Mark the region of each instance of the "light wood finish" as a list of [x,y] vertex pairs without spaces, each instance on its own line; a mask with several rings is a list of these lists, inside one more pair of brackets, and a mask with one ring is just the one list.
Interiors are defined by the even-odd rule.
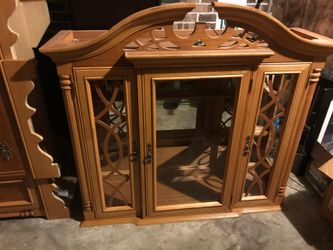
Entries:
[[[35,131],[36,120],[42,124],[43,130],[47,131],[48,127],[45,114],[43,99],[38,82],[38,77],[36,71],[36,63],[28,59],[33,57],[32,45],[37,44],[48,22],[47,9],[46,3],[40,1],[28,6],[20,1],[10,0],[0,1],[0,94],[4,101],[0,103],[1,122],[0,142],[6,141],[13,156],[8,160],[1,157],[0,164],[0,182],[4,183],[0,186],[1,199],[15,199],[5,206],[0,199],[0,218],[42,216],[51,219],[69,217],[69,211],[62,200],[54,194],[58,188],[53,182],[53,178],[61,177],[58,164],[54,163],[51,155],[45,151],[49,146],[48,142],[43,142],[43,137]],[[23,8],[26,12],[30,7],[35,11],[42,11],[41,15],[30,20],[31,27],[25,23],[17,22],[16,18],[23,18]],[[20,196],[29,201],[29,204],[25,204],[14,198]],[[34,122],[32,117],[36,111],[38,107],[38,114]],[[43,20],[39,23],[34,23],[37,19]],[[43,148],[39,145],[43,143]]]
[[254,8],[250,8],[242,6],[213,2],[214,9],[219,13],[220,17],[233,22],[256,33],[260,36],[263,36],[264,40],[275,50],[282,51],[285,53],[292,52],[296,52],[302,55],[320,56],[327,57],[332,51],[333,40],[329,38],[311,32],[311,36],[304,36],[304,31],[298,28],[298,32],[293,29],[288,28],[272,16],[265,12]]
[[[79,111],[89,115],[77,117],[82,127],[78,127],[79,137],[84,139],[86,141],[93,139],[93,146],[89,143],[82,144],[81,142],[84,157],[86,157],[84,167],[88,173],[86,178],[88,179],[89,186],[92,187],[94,203],[99,205],[95,207],[97,215],[102,217],[111,212],[114,212],[116,216],[135,213],[135,200],[134,189],[132,190],[133,202],[132,207],[124,207],[106,208],[104,199],[102,177],[100,158],[98,151],[97,138],[95,124],[95,116],[93,107],[89,80],[96,80],[119,79],[124,80],[127,90],[126,98],[127,100],[127,107],[128,117],[131,117],[131,105],[130,96],[131,92],[129,83],[133,81],[131,77],[132,73],[130,69],[94,68],[88,69],[75,69],[75,78],[77,82],[77,94],[76,105],[81,109]],[[132,162],[130,162],[131,181],[132,185],[135,185],[134,174],[135,170]],[[131,142],[133,142],[131,133],[129,133],[129,138]],[[128,125],[128,129],[131,130],[131,121]],[[130,145],[129,156],[132,152],[132,149]]]
[[0,11],[0,32],[2,35],[0,41],[0,60],[11,59],[13,58],[11,47],[16,41],[17,39],[17,35],[12,32],[8,27],[8,20],[9,18],[12,14],[14,12],[16,3],[12,0],[2,0],[0,6],[1,6]]
[[[80,60],[91,57],[104,52],[114,47],[119,43],[132,35],[143,30],[147,32],[149,27],[168,24],[174,21],[183,19],[186,13],[193,9],[197,5],[188,3],[180,3],[155,7],[141,11],[126,18],[113,27],[108,31],[90,40],[77,44],[75,38],[70,42],[64,42],[63,38],[68,36],[71,31],[60,33],[54,39],[47,43],[41,48],[41,52],[50,55],[56,61],[71,61]],[[221,18],[225,19],[234,25],[245,28],[254,32],[261,36],[270,46],[279,52],[292,52],[301,55],[306,55],[324,57],[328,55],[332,50],[332,39],[320,37],[313,37],[316,33],[312,33],[311,39],[307,39],[299,35],[286,27],[275,18],[263,11],[252,8],[229,4],[213,2],[214,9],[219,13]]]
[[[282,172],[281,168],[285,166],[283,163],[285,159],[289,155],[288,146],[294,144],[293,142],[289,141],[292,137],[288,134],[292,129],[296,125],[294,121],[298,111],[298,105],[306,89],[307,81],[307,77],[309,73],[309,64],[298,63],[298,64],[279,65],[275,64],[276,65],[264,64],[260,65],[256,73],[255,82],[259,83],[257,87],[253,90],[253,95],[251,100],[253,104],[249,105],[248,114],[248,118],[249,124],[254,124],[256,125],[259,114],[259,110],[251,109],[252,105],[259,106],[261,101],[264,89],[263,85],[264,83],[266,74],[274,74],[278,75],[289,74],[298,74],[298,80],[294,87],[293,94],[293,98],[291,102],[287,120],[284,121],[283,130],[286,134],[280,135],[278,152],[275,157],[274,163],[272,166],[272,172],[269,173],[269,182],[265,192],[261,195],[249,197],[243,197],[244,182],[244,178],[246,174],[246,168],[243,168],[244,165],[248,165],[249,158],[249,154],[244,154],[239,160],[239,166],[237,180],[237,186],[241,188],[236,191],[235,195],[240,203],[236,202],[235,207],[241,206],[239,207],[247,206],[247,203],[252,204],[254,200],[273,200],[278,191],[276,181],[279,178],[274,175]],[[252,131],[258,129],[248,125],[244,131],[243,140],[244,142],[246,136],[251,134],[255,135],[256,134]]]
[[[280,210],[284,195],[287,181],[313,93],[326,57],[333,52],[333,40],[299,29],[289,29],[271,16],[261,11],[236,5],[213,3],[221,18],[226,19],[228,25],[225,30],[206,29],[204,24],[198,23],[193,31],[173,31],[173,21],[182,20],[186,13],[196,6],[192,4],[171,4],[145,10],[128,17],[107,31],[62,31],[42,47],[41,51],[51,57],[57,64],[67,110],[83,201],[85,220],[82,226],[122,223],[146,224],[185,220],[217,218],[236,216],[243,213]],[[112,184],[117,186],[121,176],[129,174],[131,184],[125,192],[132,195],[133,202],[120,205],[106,206],[102,177],[112,174],[113,163],[102,164],[99,149],[102,140],[96,126],[96,120],[103,119],[94,111],[102,107],[111,114],[115,112],[111,106],[115,104],[114,89],[104,83],[109,92],[101,107],[96,104],[91,83],[95,80],[120,80],[124,83],[126,112],[123,118],[128,124],[128,155],[124,156],[119,174]],[[188,174],[192,163],[180,155],[197,136],[213,143],[218,137],[226,148],[224,177],[218,176],[221,186],[214,188],[220,198],[199,199],[188,191],[175,188],[170,179]],[[261,140],[268,142],[266,149],[272,150],[272,143],[266,139],[277,131],[278,121],[282,127],[274,157],[261,157],[269,171],[262,175],[258,171],[257,176],[247,170],[258,166],[250,157],[255,151],[254,144]],[[218,148],[209,152],[209,163],[189,175],[189,180],[202,190],[209,189],[204,179],[214,158]],[[241,79],[236,93],[222,92],[217,88],[209,89],[210,82],[230,78]],[[167,129],[159,131],[157,119],[161,109],[174,115],[161,119],[167,124],[169,119],[175,122],[181,100],[188,102],[186,110],[182,112],[183,119],[172,125],[161,124]],[[248,195],[244,188],[245,179],[251,179],[255,182],[265,182],[256,193]],[[188,87],[203,81],[205,88],[199,90]],[[223,112],[229,118],[230,127],[225,127]],[[232,96],[235,101],[231,107],[224,107]],[[155,87],[161,83],[174,87],[163,89]],[[263,99],[270,96],[272,102],[261,104]],[[236,84],[221,80],[219,85]],[[198,152],[197,158],[203,157],[207,152]],[[164,104],[158,108],[156,102],[162,100]],[[269,117],[265,120],[263,115],[266,110]],[[163,162],[163,168],[158,167],[159,162]],[[108,148],[104,143],[104,155]],[[268,125],[262,124],[264,119]]]
[[31,119],[36,110],[29,105],[27,99],[29,95],[34,88],[34,84],[32,80],[28,80],[26,76],[30,75],[31,79],[35,79],[36,75],[34,66],[34,62],[18,61],[2,61],[3,72],[6,78],[11,80],[7,82],[8,90],[11,94],[12,102],[15,109],[20,126],[20,130],[22,134],[26,139],[26,143],[25,147],[30,157],[29,161],[31,166],[38,166],[40,163],[44,168],[30,168],[34,178],[44,178],[59,177],[60,175],[59,169],[57,164],[53,163],[53,158],[39,147],[39,143],[43,140],[41,136],[34,132],[34,130]]
[[[39,180],[39,182],[45,182],[52,184],[51,178],[61,177],[58,164],[54,163],[51,155],[50,155],[40,148],[39,144],[43,139],[40,135],[35,132],[31,118],[35,112],[35,109],[30,106],[27,99],[29,95],[34,88],[34,83],[31,79],[36,79],[35,65],[33,61],[28,62],[24,61],[2,61],[1,67],[4,78],[4,85],[10,97],[10,102],[14,110],[15,118],[18,122],[19,130],[19,134],[24,140],[22,141],[24,149],[21,153],[27,155],[27,160],[29,168],[28,172],[34,180]],[[63,218],[69,216],[69,211],[62,200],[56,197],[53,193],[58,187],[54,184],[49,186],[45,185],[38,186],[38,182],[36,182],[37,191],[44,195],[41,197],[47,218]],[[53,209],[56,207],[60,209]]]

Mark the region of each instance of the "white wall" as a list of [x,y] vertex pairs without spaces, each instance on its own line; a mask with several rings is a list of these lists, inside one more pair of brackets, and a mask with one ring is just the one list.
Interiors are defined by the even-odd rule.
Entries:
[[233,4],[237,4],[241,5],[246,6],[247,0],[218,0],[218,2],[228,3]]

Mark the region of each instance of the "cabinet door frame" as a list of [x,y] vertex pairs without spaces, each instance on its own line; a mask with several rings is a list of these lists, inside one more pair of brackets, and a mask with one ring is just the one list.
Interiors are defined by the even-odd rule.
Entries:
[[95,127],[93,106],[89,80],[124,80],[125,93],[124,97],[126,104],[126,108],[128,120],[128,124],[129,158],[133,152],[139,149],[133,144],[137,142],[137,135],[133,129],[133,124],[136,124],[135,114],[132,117],[132,112],[135,113],[133,109],[136,101],[134,92],[135,90],[134,70],[127,68],[97,67],[78,67],[73,69],[75,78],[75,86],[77,102],[76,117],[79,125],[80,143],[82,147],[82,155],[84,159],[84,170],[86,177],[88,189],[96,218],[107,218],[123,216],[135,216],[140,203],[138,196],[139,189],[137,187],[139,182],[137,173],[138,169],[137,161],[129,161],[129,169],[131,172],[131,188],[132,206],[122,206],[106,207],[105,203],[101,177],[100,165],[96,132]]
[[[235,170],[236,158],[241,141],[240,138],[243,127],[243,120],[245,113],[245,108],[247,104],[249,95],[250,81],[252,74],[251,66],[222,66],[224,67],[194,68],[186,68],[176,69],[172,68],[162,69],[144,69],[142,72],[141,82],[138,82],[139,104],[140,113],[144,116],[140,125],[143,130],[144,137],[140,137],[143,141],[142,146],[142,160],[147,154],[147,145],[151,143],[153,151],[152,163],[148,163],[143,160],[142,163],[144,167],[146,189],[146,215],[150,216],[171,215],[180,215],[184,214],[212,212],[218,213],[230,211],[229,207],[231,199],[231,191],[233,188],[233,182],[232,177]],[[158,80],[177,79],[187,79],[192,78],[196,79],[209,78],[226,78],[229,77],[238,77],[242,78],[235,101],[236,105],[235,117],[233,117],[233,123],[229,139],[229,148],[226,163],[226,167],[224,175],[224,184],[221,191],[221,202],[215,202],[199,203],[194,206],[185,204],[165,206],[159,209],[157,208],[156,175],[156,149],[155,116],[155,93],[154,91],[155,85],[154,81]]]
[[270,175],[268,184],[266,190],[265,195],[252,196],[245,199],[242,199],[246,173],[249,160],[249,154],[244,155],[242,149],[239,153],[239,159],[237,173],[238,173],[235,177],[235,184],[233,194],[235,198],[232,204],[232,208],[248,209],[250,211],[252,206],[262,206],[281,205],[274,202],[279,192],[281,174],[287,169],[286,164],[292,164],[292,162],[288,162],[285,160],[290,158],[290,147],[293,143],[292,132],[297,127],[298,113],[302,107],[302,97],[306,96],[308,90],[307,86],[308,82],[308,77],[311,63],[264,63],[259,65],[253,77],[254,86],[251,92],[251,102],[248,109],[245,123],[247,124],[243,132],[242,141],[245,142],[247,136],[251,136],[251,150],[252,147],[254,132],[260,108],[263,91],[263,87],[265,74],[290,74],[294,73],[299,75],[293,94],[290,101],[290,109],[283,129],[283,133],[280,139],[276,157]]

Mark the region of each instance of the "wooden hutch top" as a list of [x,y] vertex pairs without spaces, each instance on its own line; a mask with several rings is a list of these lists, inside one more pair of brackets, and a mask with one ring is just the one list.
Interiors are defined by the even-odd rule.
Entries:
[[[237,216],[243,212],[280,210],[288,178],[314,90],[327,57],[333,50],[333,40],[299,28],[288,28],[269,14],[253,8],[221,3],[211,3],[222,20],[220,29],[207,23],[196,23],[193,29],[176,29],[173,21],[180,21],[198,5],[187,3],[179,3],[155,7],[133,14],[107,31],[61,31],[41,48],[41,52],[51,57],[56,62],[68,118],[77,165],[86,225],[122,222],[147,223],[188,219],[219,218],[223,216]],[[180,114],[185,114],[193,106],[193,116],[185,118],[194,122],[189,126],[178,126],[182,118],[172,120],[178,125],[157,128],[158,118],[163,118],[160,123],[170,119],[165,113],[184,99],[187,106]],[[178,182],[172,181],[183,175],[192,178],[195,174],[188,174],[193,162],[209,155],[209,164],[201,168],[197,162],[193,165],[198,172],[193,185],[200,188],[192,191],[186,178]],[[219,187],[210,187],[214,194],[207,197],[207,174],[211,175]],[[112,162],[110,156],[111,135],[116,139],[112,149],[119,157]],[[122,187],[131,199],[115,195]],[[119,132],[120,124],[126,124],[126,133]],[[230,123],[228,127],[224,121],[227,116]],[[189,148],[185,156],[179,153]],[[121,139],[128,146],[125,151]],[[202,192],[202,197],[192,195]],[[123,172],[119,171],[120,166],[125,167]],[[178,99],[172,102],[169,97]],[[192,157],[188,162],[187,155]]]
[[258,9],[229,4],[212,2],[213,6],[220,18],[226,20],[226,28],[217,31],[213,28],[207,28],[204,23],[197,23],[195,30],[173,30],[173,22],[184,18],[186,14],[196,7],[195,3],[183,3],[171,4],[150,8],[131,15],[107,31],[102,30],[84,31],[75,31],[69,30],[61,31],[41,48],[41,52],[48,55],[58,64],[76,62],[78,66],[90,65],[92,57],[95,66],[108,65],[128,65],[127,59],[136,63],[156,65],[156,60],[160,60],[159,66],[168,58],[168,64],[172,59],[187,58],[189,63],[195,58],[217,63],[218,58],[224,58],[223,62],[234,61],[236,57],[239,64],[239,58],[250,58],[263,60],[267,62],[290,61],[302,61],[325,62],[327,56],[333,52],[333,39],[299,28],[288,28],[272,16]]

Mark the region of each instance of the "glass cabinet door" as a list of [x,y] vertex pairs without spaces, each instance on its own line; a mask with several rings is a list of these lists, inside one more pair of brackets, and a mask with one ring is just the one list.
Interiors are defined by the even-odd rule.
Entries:
[[[276,195],[279,175],[285,167],[285,163],[289,156],[289,152],[288,148],[295,143],[290,133],[295,125],[298,109],[305,90],[306,92],[307,76],[309,65],[307,64],[299,65],[264,65],[259,67],[254,83],[256,87],[254,91],[259,98],[254,98],[257,103],[252,105],[259,108],[252,108],[249,106],[248,124],[254,123],[254,126],[249,126],[250,130],[246,134],[244,150],[242,157],[246,157],[246,162],[244,165],[240,160],[239,172],[242,179],[242,190],[240,195],[242,201],[264,200],[271,199]],[[244,176],[240,173],[245,170]],[[252,119],[250,114],[254,114]],[[285,134],[287,130],[289,134]]]
[[277,151],[285,124],[289,113],[290,107],[296,84],[299,78],[299,73],[284,73],[280,74],[276,73],[269,73],[264,75],[264,84],[262,90],[262,97],[254,133],[252,149],[250,153],[249,159],[243,192],[244,197],[263,195],[265,195],[271,172],[277,155]]
[[77,119],[82,119],[82,141],[84,142],[85,166],[87,174],[88,183],[93,191],[94,203],[95,209],[99,217],[108,216],[126,215],[135,213],[135,207],[134,178],[133,143],[132,92],[132,86],[131,71],[119,69],[100,68],[98,69],[76,69],[76,76],[78,80],[77,88],[80,108],[83,115]]
[[204,73],[188,76],[173,74],[153,76],[150,82],[152,86],[149,90],[145,89],[147,96],[151,96],[151,116],[149,115],[150,111],[146,110],[153,133],[151,140],[147,139],[145,163],[152,166],[151,176],[153,196],[153,211],[162,211],[180,209],[223,206],[223,190],[225,183],[225,176],[228,166],[228,161],[234,127],[236,110],[242,107],[237,107],[241,90],[249,80],[248,74],[244,77],[244,72],[233,74],[226,72],[213,75]]

